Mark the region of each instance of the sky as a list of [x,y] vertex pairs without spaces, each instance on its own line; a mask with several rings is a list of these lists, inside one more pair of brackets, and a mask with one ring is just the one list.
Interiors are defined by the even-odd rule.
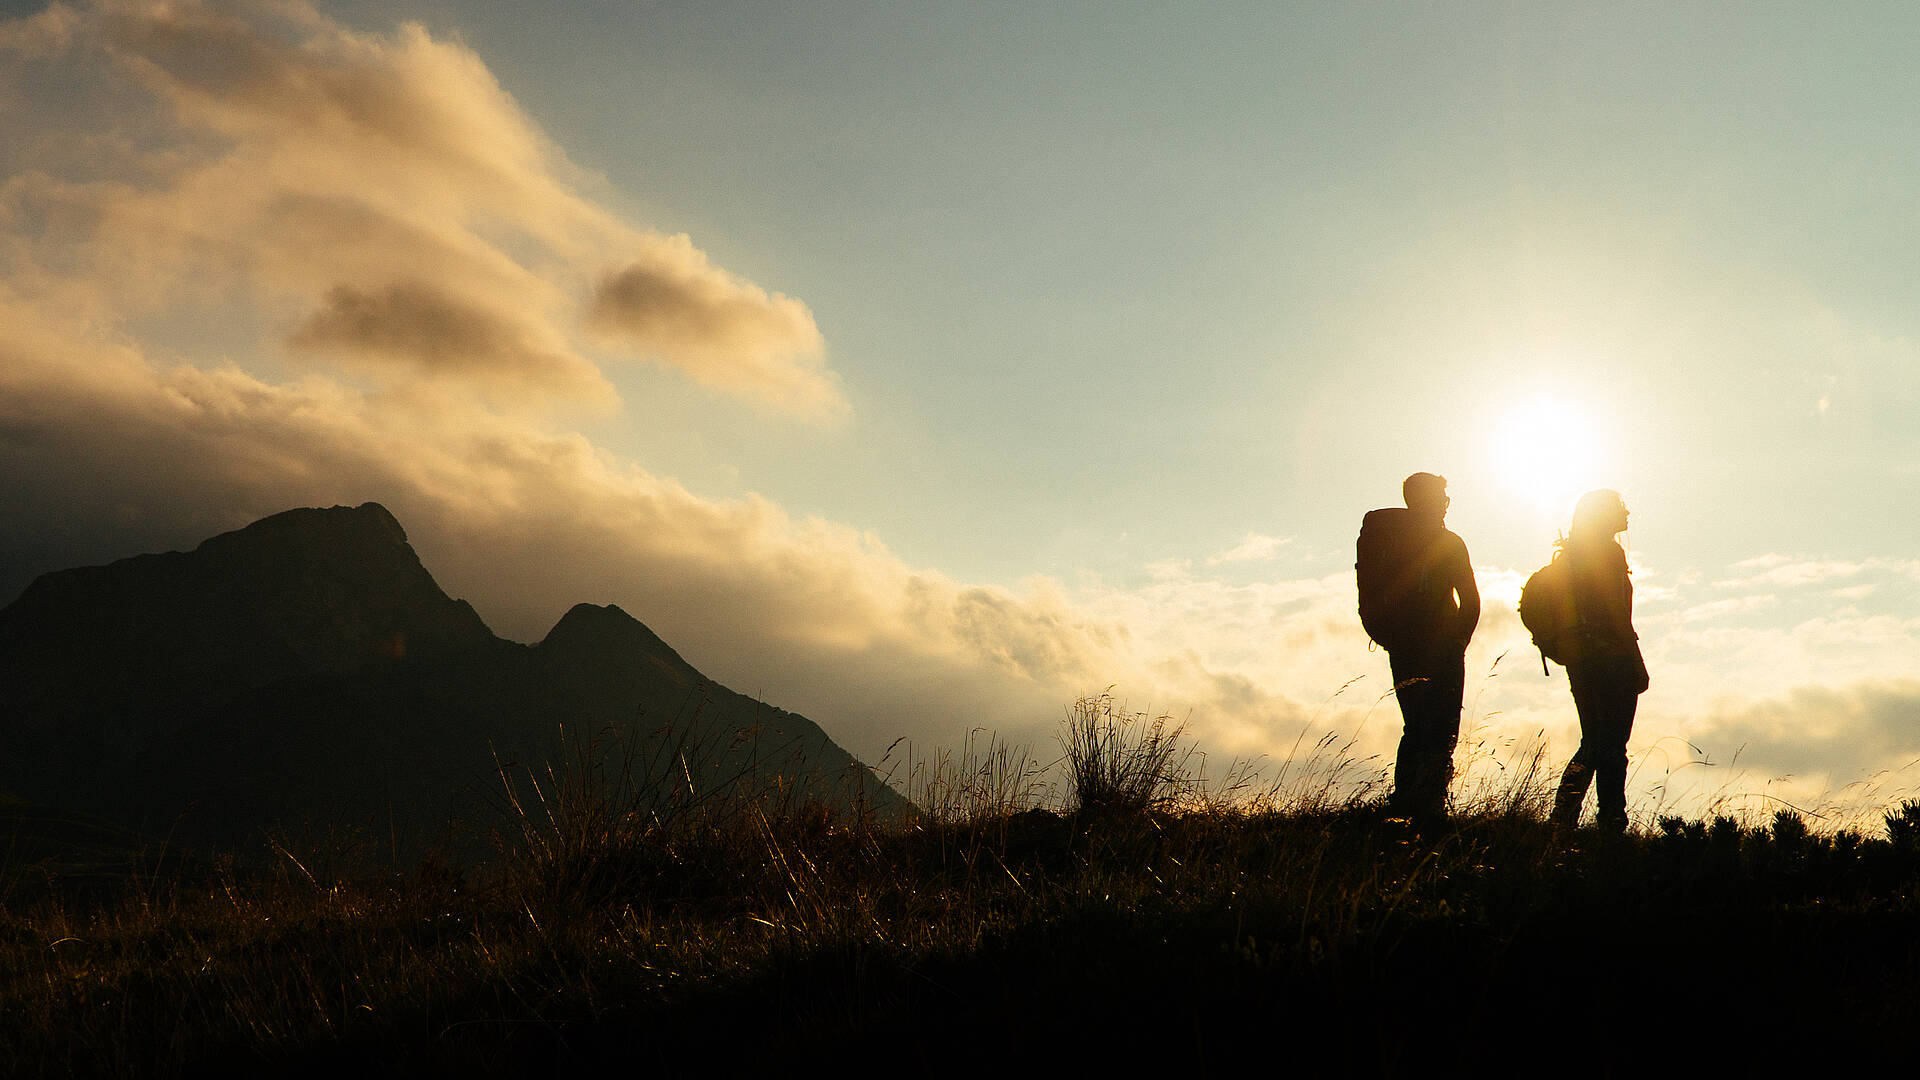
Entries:
[[1840,823],[1920,787],[1920,518],[1910,507],[1920,455],[1918,140],[1920,75],[1905,55],[1920,19],[1907,5],[1587,4],[1108,5],[574,3],[541,10],[492,1],[129,3],[0,3],[0,604],[44,571],[181,547],[291,506],[384,502],[433,573],[505,637],[535,642],[573,602],[620,603],[716,680],[813,718],[858,756],[895,765],[986,730],[1050,756],[1068,703],[1110,688],[1129,707],[1182,719],[1218,774],[1231,758],[1280,758],[1330,732],[1362,762],[1389,761],[1398,726],[1384,661],[1354,617],[1351,544],[1365,510],[1396,503],[1405,474],[1444,473],[1487,603],[1470,655],[1460,795],[1512,776],[1533,747],[1563,761],[1578,739],[1563,675],[1543,676],[1512,605],[1585,489],[1622,491],[1651,686],[1631,740],[1636,813],[1801,806]]

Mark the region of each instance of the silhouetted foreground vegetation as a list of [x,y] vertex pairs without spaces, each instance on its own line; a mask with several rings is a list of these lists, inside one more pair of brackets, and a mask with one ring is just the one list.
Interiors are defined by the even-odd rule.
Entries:
[[736,1071],[819,1056],[828,1067],[943,1073],[1016,1070],[1056,1061],[1197,1069],[1249,1061],[1275,1068],[1325,1062],[1362,1074],[1424,1072],[1437,1062],[1549,1063],[1565,1050],[1576,1073],[1695,1058],[1734,1061],[1785,1038],[1858,1049],[1920,1018],[1920,801],[1893,810],[1885,835],[1816,834],[1789,811],[1766,823],[1667,820],[1625,838],[1555,837],[1542,821],[1539,792],[1522,787],[1463,810],[1444,834],[1419,837],[1365,794],[1339,800],[1313,784],[1214,801],[1182,786],[1166,732],[1111,750],[1151,752],[1158,781],[1067,814],[1031,808],[1025,760],[998,747],[916,774],[920,796],[942,795],[917,822],[885,825],[759,801],[720,805],[626,798],[559,776],[518,787],[519,826],[492,864],[456,874],[432,863],[387,878],[325,870],[326,853],[282,844],[272,860],[139,863],[107,881],[16,840],[0,894],[0,1074],[171,1075],[209,1072],[520,1073],[559,1067]]

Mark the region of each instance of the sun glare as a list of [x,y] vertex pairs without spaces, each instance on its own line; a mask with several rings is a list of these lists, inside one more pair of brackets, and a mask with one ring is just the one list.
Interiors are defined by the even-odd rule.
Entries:
[[1490,433],[1490,451],[1495,474],[1509,494],[1529,501],[1537,511],[1559,514],[1568,511],[1578,496],[1599,482],[1597,474],[1603,455],[1601,431],[1591,412],[1576,403],[1550,395],[1539,395],[1514,402],[1496,419]]

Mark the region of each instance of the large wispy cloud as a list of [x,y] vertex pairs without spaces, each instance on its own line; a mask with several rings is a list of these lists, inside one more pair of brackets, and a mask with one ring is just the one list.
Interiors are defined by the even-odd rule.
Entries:
[[[581,342],[588,322],[714,388],[807,416],[833,417],[846,409],[836,376],[825,367],[822,338],[806,305],[719,270],[690,240],[630,226],[582,193],[585,177],[515,104],[475,53],[411,24],[391,34],[356,33],[295,2],[143,4],[110,0],[78,9],[59,5],[7,28],[4,47],[25,70],[14,91],[43,124],[13,140],[1,212],[15,224],[9,270],[17,282],[50,288],[84,279],[116,318],[248,303],[300,353],[339,361],[357,372],[495,388],[498,401],[524,401],[530,392],[610,406],[615,395]],[[76,83],[93,87],[94,105],[69,91]]]

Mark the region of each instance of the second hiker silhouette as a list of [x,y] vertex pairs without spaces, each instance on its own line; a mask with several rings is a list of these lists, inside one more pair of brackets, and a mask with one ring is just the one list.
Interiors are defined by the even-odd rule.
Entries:
[[1628,527],[1628,511],[1618,492],[1602,489],[1589,492],[1577,502],[1570,535],[1560,545],[1558,559],[1568,562],[1568,589],[1574,624],[1554,653],[1565,664],[1581,730],[1581,744],[1563,774],[1555,798],[1551,822],[1561,831],[1575,826],[1590,782],[1597,787],[1597,819],[1601,829],[1624,832],[1628,822],[1625,806],[1626,745],[1636,713],[1638,696],[1649,687],[1649,677],[1631,621],[1633,590],[1625,553],[1614,537]]
[[1449,502],[1444,477],[1424,472],[1408,476],[1403,485],[1404,508],[1376,509],[1365,516],[1356,548],[1356,572],[1361,620],[1370,637],[1386,649],[1403,718],[1403,733],[1394,764],[1393,812],[1425,824],[1443,819],[1459,728],[1464,682],[1464,653],[1479,619],[1480,600],[1465,543],[1444,526]]

